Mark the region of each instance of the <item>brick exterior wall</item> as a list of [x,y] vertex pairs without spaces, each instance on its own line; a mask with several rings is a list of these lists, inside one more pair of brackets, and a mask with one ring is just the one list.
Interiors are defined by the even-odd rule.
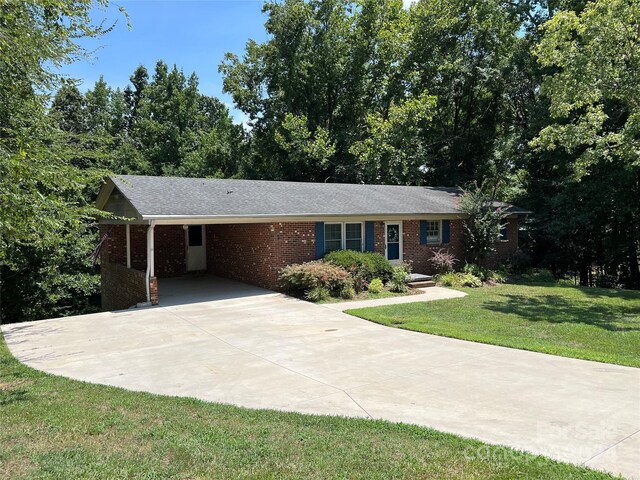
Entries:
[[518,219],[507,219],[507,241],[500,241],[496,246],[496,252],[484,261],[484,265],[490,268],[496,268],[507,260],[518,248]]
[[186,259],[186,233],[182,225],[158,225],[154,227],[155,273],[158,278],[162,278],[180,276],[186,274],[187,270]]
[[207,261],[208,271],[213,274],[270,289],[278,289],[277,272],[286,265],[305,262],[315,259],[315,222],[304,223],[279,223],[212,225],[207,225]]
[[[145,281],[146,277],[145,272],[114,263],[107,262],[101,265],[102,299],[102,309],[106,311],[126,309],[137,304],[147,302]],[[156,277],[152,277],[150,281],[150,291],[152,304],[158,304],[157,281]]]
[[[127,308],[147,301],[145,279],[146,281],[146,225],[130,225],[131,269],[126,268],[126,225],[100,225],[100,235],[109,232],[109,237],[103,245],[100,255],[101,277],[102,309],[107,311]],[[180,251],[184,252],[185,234],[181,226],[155,226],[155,270],[156,276],[150,278],[150,295],[152,304],[158,304],[157,277],[182,275],[186,270],[185,255],[179,256]]]
[[449,243],[427,244],[420,244],[420,220],[403,221],[403,243],[404,261],[410,264],[414,273],[433,274],[429,261],[434,251],[442,249],[447,251],[452,254],[462,262],[464,255],[464,248],[462,242],[462,220],[450,220],[450,239]]
[[[305,262],[315,259],[315,222],[299,222],[295,223],[271,223],[206,225],[207,268],[209,273],[270,289],[278,290],[277,272],[286,265]],[[144,285],[144,273],[146,269],[146,225],[131,225],[131,253],[132,269],[126,269],[126,234],[124,225],[102,225],[100,231],[112,233],[101,251],[103,309],[125,308],[147,300]],[[444,248],[461,260],[460,267],[464,258],[461,220],[450,220],[450,243],[420,245],[419,220],[403,221],[403,259],[412,265],[414,272],[428,274],[433,273],[428,262],[434,250]],[[182,275],[186,274],[186,235],[181,225],[155,226],[155,270],[158,278]],[[485,263],[493,268],[508,258],[517,249],[518,233],[518,219],[508,219],[508,241],[497,244],[497,252]],[[385,255],[385,223],[377,220],[374,224],[374,251]],[[151,284],[152,295],[157,303],[157,283],[154,277]]]

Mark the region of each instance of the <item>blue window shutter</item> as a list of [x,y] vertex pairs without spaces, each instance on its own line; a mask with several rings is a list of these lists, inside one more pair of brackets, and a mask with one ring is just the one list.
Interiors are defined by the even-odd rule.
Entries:
[[450,243],[450,220],[442,220],[442,243],[446,244]]
[[365,221],[365,252],[374,252],[374,221]]
[[324,254],[324,222],[316,222],[315,233],[316,254],[316,258],[321,258]]
[[425,220],[420,220],[420,244],[427,244],[427,221]]

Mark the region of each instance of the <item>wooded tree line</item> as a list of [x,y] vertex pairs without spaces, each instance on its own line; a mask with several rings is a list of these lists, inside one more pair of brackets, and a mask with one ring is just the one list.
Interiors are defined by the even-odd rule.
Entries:
[[248,41],[243,55],[226,54],[219,67],[236,107],[248,116],[247,129],[234,124],[228,110],[218,99],[199,93],[197,78],[159,60],[151,74],[143,65],[132,73],[130,84],[120,91],[101,80],[84,93],[48,68],[85,55],[76,38],[108,34],[108,30],[90,18],[91,0],[68,2],[41,0],[0,4],[0,44],[0,256],[2,280],[2,318],[25,319],[88,310],[97,291],[96,275],[86,256],[96,240],[91,203],[104,172],[191,176],[210,176],[288,180],[454,186],[480,185],[489,195],[532,210],[522,244],[537,265],[579,275],[582,282],[640,288],[640,2],[632,0],[421,0],[405,10],[400,0],[292,0],[265,3],[267,42]]

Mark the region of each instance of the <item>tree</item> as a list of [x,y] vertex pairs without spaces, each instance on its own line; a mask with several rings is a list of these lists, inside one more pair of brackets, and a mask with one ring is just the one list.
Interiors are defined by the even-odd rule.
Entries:
[[[60,84],[60,78],[54,68],[87,54],[77,41],[84,37],[97,37],[109,30],[92,23],[90,15],[94,2],[87,0],[71,2],[54,2],[41,0],[29,2],[4,2],[0,4],[0,50],[2,54],[2,67],[0,71],[0,278],[3,288],[1,294],[4,301],[10,293],[14,301],[21,297],[11,288],[12,276],[20,271],[25,257],[19,250],[30,249],[40,252],[53,252],[54,256],[64,251],[65,240],[77,237],[97,212],[84,195],[87,186],[98,180],[97,172],[81,171],[60,155],[58,131],[45,114],[49,92]],[[76,99],[70,102],[67,117],[70,123],[78,124],[78,118],[71,114],[79,105]],[[50,270],[46,269],[42,272],[41,284],[46,284]],[[0,310],[1,319],[6,319],[4,310]],[[24,318],[19,312],[13,320]],[[53,256],[47,255],[49,266]]]
[[391,104],[386,119],[378,113],[369,114],[367,121],[367,129],[365,138],[354,143],[349,151],[355,155],[361,168],[359,179],[366,183],[399,184],[422,184],[426,167],[423,154],[425,147],[422,141],[422,131],[432,117],[436,99],[425,92],[417,98],[407,99],[399,105]]
[[[392,101],[400,103],[407,93],[398,72],[403,53],[402,42],[407,14],[399,0],[364,0],[358,3],[342,0],[266,2],[263,10],[269,15],[265,27],[270,37],[264,44],[248,41],[243,59],[228,53],[219,69],[224,75],[224,90],[231,94],[237,107],[247,114],[252,130],[252,170],[256,176],[267,178],[348,181],[356,181],[359,167],[350,149],[354,142],[360,140],[369,113],[377,112],[384,117]],[[296,131],[309,133],[309,138],[325,138],[335,149],[335,154],[319,168],[308,170],[308,157],[300,154],[300,150],[282,142],[292,127],[293,118],[306,120],[306,125],[296,125]]]
[[500,232],[504,225],[504,220],[509,213],[503,208],[496,207],[493,199],[479,187],[464,192],[459,201],[459,209],[469,217],[463,221],[465,249],[468,263],[480,264],[489,255],[495,251],[495,246],[500,238]]
[[640,124],[640,93],[636,87],[640,78],[640,3],[628,0],[598,0],[587,4],[581,12],[560,11],[545,24],[543,37],[534,51],[542,67],[548,69],[542,85],[542,93],[549,102],[550,123],[541,129],[531,145],[543,154],[547,152],[568,156],[563,190],[556,198],[556,204],[568,220],[555,226],[556,234],[573,244],[583,283],[590,283],[593,267],[598,266],[600,274],[614,276],[627,286],[640,286]]

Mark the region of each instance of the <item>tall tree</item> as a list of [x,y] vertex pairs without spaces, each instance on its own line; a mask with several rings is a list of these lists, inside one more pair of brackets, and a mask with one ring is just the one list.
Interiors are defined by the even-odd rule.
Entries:
[[[0,74],[0,279],[4,285],[10,275],[19,269],[22,258],[16,251],[22,246],[37,249],[40,254],[52,258],[47,252],[58,252],[63,244],[62,239],[75,237],[96,211],[88,202],[84,194],[85,187],[96,178],[89,172],[83,172],[67,162],[55,147],[56,133],[45,114],[48,97],[44,94],[59,85],[60,77],[55,74],[54,68],[87,54],[77,41],[84,37],[96,37],[106,32],[103,27],[92,23],[90,14],[94,1],[80,0],[73,2],[54,2],[41,0],[25,2],[0,2],[0,51],[2,55]],[[2,299],[7,298],[3,288]]]
[[570,161],[565,160],[563,189],[556,198],[556,206],[565,211],[567,219],[563,224],[554,223],[556,234],[573,245],[583,282],[588,281],[594,265],[598,266],[601,274],[613,276],[629,286],[640,286],[640,135],[640,93],[637,88],[640,77],[640,4],[632,0],[598,0],[587,4],[581,12],[561,11],[545,24],[544,35],[535,52],[542,66],[549,70],[542,84],[542,94],[549,100],[550,124],[542,128],[532,145],[540,151],[564,153]]

